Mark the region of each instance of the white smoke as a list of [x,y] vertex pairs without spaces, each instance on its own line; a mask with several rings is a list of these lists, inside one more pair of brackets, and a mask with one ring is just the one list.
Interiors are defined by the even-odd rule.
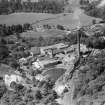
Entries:
[[80,17],[82,12],[81,9],[77,8],[75,8],[73,15],[74,20],[76,21],[77,27],[78,28],[82,27],[81,26]]
[[98,8],[103,7],[105,4],[105,0],[102,0],[100,4],[99,3]]

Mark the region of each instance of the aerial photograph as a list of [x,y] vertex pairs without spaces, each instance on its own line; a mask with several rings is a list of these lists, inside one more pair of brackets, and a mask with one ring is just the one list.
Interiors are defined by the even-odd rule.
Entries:
[[0,105],[105,105],[105,0],[0,0]]

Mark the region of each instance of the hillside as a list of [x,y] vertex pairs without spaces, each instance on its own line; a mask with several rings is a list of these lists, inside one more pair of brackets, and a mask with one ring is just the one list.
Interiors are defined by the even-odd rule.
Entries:
[[[70,87],[70,88],[68,93],[65,93],[63,100],[63,104],[66,105],[104,105],[105,99],[105,95],[104,84],[105,86],[104,79],[105,79],[104,76],[105,75],[104,72],[104,64],[103,66],[100,64],[105,62],[101,61],[101,60],[105,59],[100,57],[104,56],[102,55],[105,54],[103,50],[101,53],[94,56],[95,55],[90,56],[86,62],[86,64],[85,65],[81,65],[75,72],[71,80],[69,78],[68,83]],[[70,75],[68,75],[67,77],[68,79]],[[99,68],[102,67],[103,69]]]
[[[59,0],[56,3],[56,0],[40,0],[40,2],[34,2],[30,0],[23,2],[23,0],[10,0],[9,2],[1,0],[4,5],[0,5],[0,59],[0,105],[105,105],[105,24],[101,19],[104,15],[102,17],[96,14],[94,14],[103,9],[102,13],[104,13],[104,7],[98,8],[97,7],[98,2],[90,0],[86,0],[84,3],[84,0],[62,0],[61,5]],[[65,11],[65,8],[71,11]],[[67,1],[67,5],[63,1]]]
[[105,1],[104,0],[100,1],[101,0],[95,0],[94,2],[94,0],[91,2],[84,2],[84,0],[80,0],[82,1],[80,2],[83,7],[83,9],[84,9],[86,14],[94,17],[98,17],[103,19],[104,21],[105,19],[105,13],[104,15],[105,11]]

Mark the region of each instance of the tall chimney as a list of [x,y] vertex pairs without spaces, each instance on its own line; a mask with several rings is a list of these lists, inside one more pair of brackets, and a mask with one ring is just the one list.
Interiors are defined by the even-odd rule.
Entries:
[[77,47],[78,49],[77,48],[78,54],[79,59],[80,57],[80,29],[78,29],[77,32]]

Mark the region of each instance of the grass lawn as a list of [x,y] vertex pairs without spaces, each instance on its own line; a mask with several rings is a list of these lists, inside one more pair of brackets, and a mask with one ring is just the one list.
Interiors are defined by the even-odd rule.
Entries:
[[22,33],[21,36],[24,37],[31,38],[29,37],[33,38],[37,38],[41,36],[46,37],[61,37],[65,35],[65,32],[60,30],[46,30],[48,31],[40,32],[30,31]]
[[[14,14],[6,15],[0,15],[0,24],[5,24],[9,25],[16,24],[33,23],[37,22],[35,21],[40,21],[41,24],[56,24],[54,25],[58,24],[68,26],[71,28],[75,28],[77,26],[77,22],[74,18],[72,13],[69,13],[65,15],[61,14],[55,14],[39,13],[12,13]],[[93,19],[96,19],[98,21],[102,19],[95,18],[90,16],[85,15],[82,11],[81,17],[80,15],[80,19],[81,25],[86,25],[91,23]]]

